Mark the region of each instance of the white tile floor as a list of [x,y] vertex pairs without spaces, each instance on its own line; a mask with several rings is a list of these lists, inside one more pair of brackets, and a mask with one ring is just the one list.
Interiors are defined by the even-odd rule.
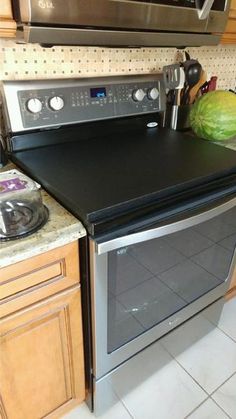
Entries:
[[[220,301],[214,304],[197,316],[190,320],[150,347],[150,352],[155,351],[156,360],[154,368],[156,372],[151,374],[144,382],[140,378],[140,367],[138,374],[134,364],[142,362],[142,353],[133,358],[133,372],[131,381],[127,384],[118,378],[116,385],[116,390],[121,400],[111,409],[99,419],[171,419],[236,419],[236,297],[224,305],[223,310]],[[94,415],[89,412],[87,405],[83,404],[63,417],[66,419],[95,419]],[[150,362],[150,365],[144,365],[142,375],[154,366]]]

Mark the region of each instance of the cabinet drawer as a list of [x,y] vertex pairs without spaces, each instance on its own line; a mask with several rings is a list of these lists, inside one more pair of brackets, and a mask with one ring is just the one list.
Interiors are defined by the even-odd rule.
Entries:
[[0,315],[3,316],[43,298],[47,297],[74,285],[79,282],[79,268],[78,245],[77,241],[69,244],[15,264],[2,268],[0,272],[0,288],[1,302]]

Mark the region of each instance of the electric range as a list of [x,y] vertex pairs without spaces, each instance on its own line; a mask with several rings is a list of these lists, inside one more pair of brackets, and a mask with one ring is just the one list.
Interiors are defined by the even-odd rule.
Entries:
[[[7,127],[7,146],[11,159],[77,217],[81,220],[88,232],[88,239],[81,242],[81,257],[84,330],[86,349],[86,372],[88,392],[88,402],[96,414],[101,414],[115,400],[112,394],[117,393],[116,385],[118,378],[127,379],[131,359],[141,350],[146,355],[148,346],[224,294],[228,287],[235,263],[236,211],[236,152],[203,140],[164,128],[165,112],[165,91],[161,75],[153,75],[73,80],[55,80],[27,82],[3,82],[4,113]],[[223,240],[228,240],[231,244],[226,248]],[[108,395],[105,401],[104,390]]]

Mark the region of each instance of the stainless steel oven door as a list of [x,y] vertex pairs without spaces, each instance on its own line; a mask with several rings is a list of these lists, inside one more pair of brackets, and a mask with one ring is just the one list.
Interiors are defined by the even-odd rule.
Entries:
[[223,295],[227,290],[236,260],[235,254],[236,234],[236,198],[229,198],[207,209],[194,211],[192,215],[183,219],[173,220],[169,223],[105,242],[97,243],[90,239],[92,320],[93,340],[93,364],[95,378],[98,379],[160,337]]

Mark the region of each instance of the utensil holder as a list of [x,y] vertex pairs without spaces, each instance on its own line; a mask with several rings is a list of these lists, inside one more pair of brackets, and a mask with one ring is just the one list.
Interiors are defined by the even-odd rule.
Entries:
[[179,105],[181,106],[175,105],[167,105],[166,112],[165,122],[165,126],[170,128],[174,130],[187,130],[190,128],[189,115],[191,108],[192,105]]

